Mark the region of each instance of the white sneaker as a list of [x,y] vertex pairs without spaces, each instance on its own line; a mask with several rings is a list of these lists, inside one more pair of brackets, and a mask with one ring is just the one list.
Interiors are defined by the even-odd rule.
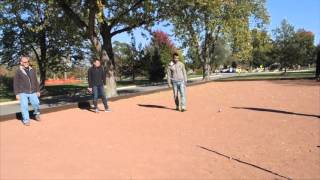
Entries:
[[106,109],[103,111],[107,112],[111,112],[111,110],[110,109]]
[[95,113],[99,113],[99,109],[95,109]]

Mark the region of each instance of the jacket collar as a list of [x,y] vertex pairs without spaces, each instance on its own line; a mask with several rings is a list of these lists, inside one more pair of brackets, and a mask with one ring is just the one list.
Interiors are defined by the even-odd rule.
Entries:
[[[23,74],[27,75],[27,74],[23,66],[20,65],[19,69],[21,70]],[[31,68],[33,67],[29,66],[29,70],[33,69]]]

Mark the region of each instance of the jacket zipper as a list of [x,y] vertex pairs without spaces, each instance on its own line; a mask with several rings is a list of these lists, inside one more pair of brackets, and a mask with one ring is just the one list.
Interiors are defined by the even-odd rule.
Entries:
[[28,76],[30,87],[30,93],[32,93],[31,81],[29,77],[30,76]]
[[[29,87],[30,91],[28,92],[32,93],[31,81],[28,75],[26,75],[28,78],[29,82],[29,86],[30,88]],[[30,71],[29,72],[30,74]]]

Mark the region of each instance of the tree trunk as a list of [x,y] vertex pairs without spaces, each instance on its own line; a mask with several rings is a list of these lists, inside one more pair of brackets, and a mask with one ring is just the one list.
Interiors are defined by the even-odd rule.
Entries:
[[104,66],[106,70],[106,93],[108,97],[113,97],[118,95],[117,92],[116,88],[115,69],[115,64],[113,51],[112,47],[112,43],[110,34],[104,34],[103,36],[103,40],[102,53],[101,58],[104,63]]
[[[208,45],[209,49],[208,47],[209,52],[207,54],[207,59],[206,66],[207,66],[206,70],[208,75],[205,80],[210,80],[211,76],[211,73],[213,69],[211,66],[211,63],[213,67],[213,63],[215,59],[214,56],[214,55],[216,48],[216,43],[218,40],[219,35],[221,28],[221,26],[219,26],[216,33],[214,38],[212,33],[208,33],[208,42],[207,40]],[[213,61],[213,62],[211,61],[212,59]]]
[[208,58],[206,58],[203,68],[203,80],[207,81],[210,80],[211,72],[211,68],[209,63],[207,59]]
[[32,45],[31,47],[34,52],[36,56],[37,63],[39,68],[40,80],[40,85],[39,83],[40,89],[40,91],[43,92],[45,85],[46,74],[46,70],[43,64],[44,64],[42,59],[42,55],[41,58],[38,53],[34,47]]
[[[205,44],[202,52],[204,54],[202,54],[203,70],[203,80],[206,81],[210,80],[210,60],[208,56],[207,50],[206,46],[207,48],[207,44]],[[206,43],[207,43],[206,39],[205,42]]]
[[214,53],[215,46],[215,42],[212,36],[212,34],[209,29],[208,21],[205,21],[205,35],[203,47],[202,52],[202,57],[204,65],[203,66],[203,80],[207,81],[210,80],[211,72],[210,57],[211,57],[210,55]]
[[47,61],[46,55],[47,51],[46,38],[46,31],[44,30],[43,29],[40,33],[40,50],[41,54],[40,55],[40,59],[38,59],[38,63],[40,74],[40,91],[43,92],[44,92],[45,88],[46,72],[46,59]]
[[115,71],[109,68],[107,68],[106,74],[107,72],[106,81],[106,93],[108,97],[113,97],[118,95],[117,93],[116,86]]
[[45,87],[46,73],[46,69],[44,68],[40,68],[40,67],[39,65],[40,77],[40,91],[43,92],[45,91]]
[[135,73],[133,71],[132,76],[132,80],[134,83],[135,79]]

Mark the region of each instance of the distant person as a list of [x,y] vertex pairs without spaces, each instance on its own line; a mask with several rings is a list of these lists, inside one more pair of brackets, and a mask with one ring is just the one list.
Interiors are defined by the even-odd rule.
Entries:
[[40,102],[38,98],[39,96],[40,98],[40,89],[35,70],[30,66],[29,65],[29,57],[27,56],[21,56],[20,59],[20,64],[19,68],[16,72],[14,78],[14,92],[16,96],[16,99],[20,101],[20,107],[22,115],[22,121],[24,125],[28,126],[30,125],[29,108],[29,100],[34,110],[33,114],[35,119],[35,120],[40,121]]
[[88,82],[89,86],[88,89],[93,95],[93,101],[95,112],[98,113],[99,111],[97,104],[99,95],[100,95],[103,103],[104,104],[105,112],[110,112],[110,111],[104,89],[104,85],[106,84],[106,74],[101,64],[100,60],[97,59],[93,61],[93,66],[89,68],[88,73]]
[[175,101],[176,109],[177,110],[179,111],[179,105],[180,107],[178,93],[180,93],[181,103],[181,112],[187,111],[186,110],[186,90],[187,80],[187,76],[184,64],[183,63],[179,61],[179,57],[178,53],[174,53],[173,55],[173,59],[169,64],[167,71],[167,78],[169,87],[173,87],[174,101]]

